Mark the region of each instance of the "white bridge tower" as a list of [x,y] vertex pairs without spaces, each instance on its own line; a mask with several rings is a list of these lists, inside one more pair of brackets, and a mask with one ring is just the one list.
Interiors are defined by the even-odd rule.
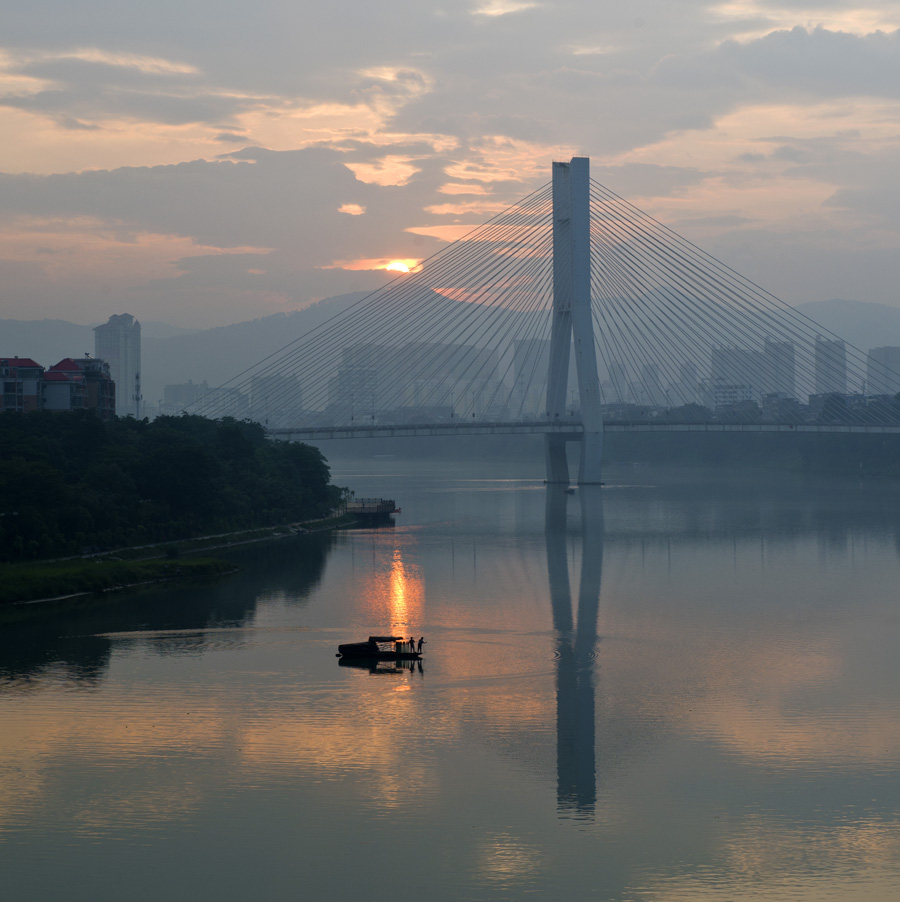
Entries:
[[550,422],[564,422],[571,352],[574,342],[574,350],[583,432],[546,434],[547,483],[569,483],[569,475],[565,443],[569,441],[581,441],[581,456],[578,484],[600,484],[603,437],[603,425],[591,306],[590,207],[589,159],[585,157],[573,157],[569,163],[553,162],[553,307],[547,395],[547,415]]

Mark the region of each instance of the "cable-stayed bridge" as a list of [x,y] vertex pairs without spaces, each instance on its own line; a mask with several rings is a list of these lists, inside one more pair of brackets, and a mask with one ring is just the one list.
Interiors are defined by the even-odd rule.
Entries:
[[382,436],[409,437],[502,433],[546,435],[548,481],[568,481],[565,442],[581,443],[580,483],[599,483],[604,431],[673,431],[900,432],[900,350],[882,347],[867,354],[840,339],[590,178],[587,158],[574,158],[568,163],[554,163],[552,181],[381,289],[369,295],[202,398],[190,410],[208,416],[256,419],[275,437],[306,440]]

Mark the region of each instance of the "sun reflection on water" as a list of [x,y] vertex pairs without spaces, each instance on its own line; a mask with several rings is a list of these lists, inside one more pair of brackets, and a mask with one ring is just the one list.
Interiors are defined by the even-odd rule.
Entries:
[[476,874],[485,883],[491,883],[508,887],[522,883],[532,878],[542,865],[542,856],[538,848],[506,833],[485,837],[479,856]]
[[367,609],[372,623],[386,623],[392,635],[408,636],[409,632],[419,629],[422,619],[424,596],[424,580],[419,566],[404,560],[401,548],[395,547],[390,555],[385,556],[386,566],[366,584],[364,591]]

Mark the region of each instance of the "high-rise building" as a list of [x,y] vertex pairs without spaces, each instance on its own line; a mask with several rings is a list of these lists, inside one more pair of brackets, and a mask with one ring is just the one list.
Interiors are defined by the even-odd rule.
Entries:
[[160,415],[178,415],[185,411],[188,407],[207,395],[211,391],[206,381],[194,384],[191,379],[186,383],[165,385],[163,402],[160,408]]
[[116,414],[121,415],[133,415],[140,419],[141,405],[141,324],[129,314],[111,315],[106,324],[94,328],[95,336],[95,357],[104,360],[109,364],[112,377],[116,385]]
[[374,418],[376,410],[376,403],[378,380],[377,370],[371,367],[348,365],[344,364],[339,370],[336,376],[329,380],[329,406],[336,409],[335,414],[351,421],[368,416]]
[[749,349],[730,347],[712,348],[711,355],[711,379],[713,386],[728,386],[733,389],[739,386],[746,388],[746,393],[751,398],[760,396],[766,387],[766,373],[764,356],[761,352]]
[[656,364],[649,363],[642,366],[641,375],[641,383],[643,387],[643,391],[642,404],[658,407],[668,406],[668,402],[662,384],[659,368]]
[[867,385],[866,390],[869,395],[894,395],[900,392],[900,347],[885,346],[869,350],[867,361]]
[[621,404],[630,400],[629,395],[629,379],[627,369],[622,363],[616,362],[611,362],[608,369],[610,386],[612,390],[609,403],[617,403]]
[[549,367],[550,349],[550,341],[546,339],[521,339],[513,342],[513,356],[515,395],[514,403],[524,416],[536,417],[546,411],[546,386]]
[[784,397],[794,397],[796,392],[795,345],[790,341],[780,341],[766,338],[762,352],[752,349],[726,347],[712,349],[710,373],[712,386],[742,386],[748,390],[749,398],[758,401],[766,395],[775,394]]
[[827,339],[817,335],[815,343],[814,365],[815,381],[815,393],[820,395],[832,393],[847,394],[847,371],[846,350],[844,340]]
[[703,395],[701,381],[696,363],[688,360],[680,364],[678,368],[678,381],[672,387],[671,407],[689,404],[702,404],[704,400]]
[[762,387],[764,395],[774,394],[787,398],[792,398],[796,396],[796,386],[795,347],[792,341],[782,341],[766,338],[764,345],[764,361],[765,379]]
[[266,426],[281,427],[289,425],[293,419],[294,423],[302,410],[303,398],[299,380],[296,376],[274,373],[252,376],[250,388],[250,417]]

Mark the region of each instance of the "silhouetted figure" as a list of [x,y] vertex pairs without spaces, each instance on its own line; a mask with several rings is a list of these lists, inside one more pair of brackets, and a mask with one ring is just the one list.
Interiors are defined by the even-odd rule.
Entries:
[[415,651],[415,641],[414,637],[411,636],[409,640],[409,649],[411,653]]
[[420,637],[417,644],[417,653],[421,654],[424,642],[424,637]]

